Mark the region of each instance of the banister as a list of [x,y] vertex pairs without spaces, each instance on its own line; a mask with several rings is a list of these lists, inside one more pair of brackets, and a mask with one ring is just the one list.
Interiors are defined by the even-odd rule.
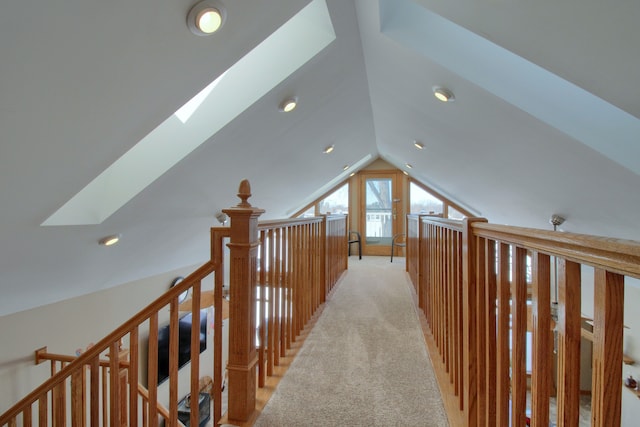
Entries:
[[477,223],[472,226],[473,233],[480,237],[506,242],[559,257],[630,276],[640,278],[640,243],[634,241],[566,232],[561,232],[483,223]]
[[109,348],[113,343],[118,341],[127,334],[177,297],[183,292],[188,289],[197,281],[203,279],[216,270],[213,262],[208,261],[188,276],[180,283],[155,300],[90,348],[72,362],[62,368],[57,375],[51,377],[34,390],[19,401],[0,416],[0,426],[4,425],[21,413],[25,407],[31,405],[63,382],[73,372],[87,365],[91,365],[93,360],[99,360],[100,354]]

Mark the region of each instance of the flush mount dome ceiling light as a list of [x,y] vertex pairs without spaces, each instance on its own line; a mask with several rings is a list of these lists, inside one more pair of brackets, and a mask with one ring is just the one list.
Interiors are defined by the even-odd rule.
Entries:
[[414,145],[417,149],[421,150],[424,149],[424,144],[423,144],[420,142],[416,140],[414,141]]
[[294,110],[296,108],[297,104],[297,97],[290,97],[292,98],[288,98],[281,102],[279,108],[281,112],[290,112]]
[[99,244],[103,246],[111,246],[117,244],[121,237],[120,233],[115,235],[113,235],[107,236],[99,240]]
[[218,2],[211,0],[204,0],[194,5],[189,12],[187,18],[187,23],[189,28],[195,35],[202,36],[210,35],[219,30],[224,23],[226,15],[225,11]]
[[329,145],[331,146],[327,146],[323,151],[324,154],[328,154],[332,152],[333,151],[335,147],[334,145]]
[[439,100],[443,102],[451,102],[455,100],[454,94],[449,90],[438,86],[434,86],[433,88],[434,96]]

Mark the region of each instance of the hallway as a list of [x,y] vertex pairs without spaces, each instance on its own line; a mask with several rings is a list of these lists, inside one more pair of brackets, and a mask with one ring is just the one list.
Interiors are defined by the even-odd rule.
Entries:
[[290,368],[256,422],[255,426],[318,426],[323,425],[358,426],[448,426],[438,387],[426,349],[419,321],[415,311],[411,295],[411,286],[404,270],[403,257],[391,264],[388,257],[350,257],[348,271],[339,283]]

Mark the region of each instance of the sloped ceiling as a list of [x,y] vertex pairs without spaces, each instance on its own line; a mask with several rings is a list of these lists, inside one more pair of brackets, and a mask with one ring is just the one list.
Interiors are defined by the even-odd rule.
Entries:
[[[567,217],[564,230],[640,240],[636,219],[640,206],[639,148],[640,86],[635,81],[640,75],[640,2],[580,0],[526,2],[513,0],[326,0],[336,38],[103,221],[84,225],[40,226],[56,211],[190,99],[311,3],[306,0],[280,0],[276,2],[222,1],[228,12],[224,28],[211,38],[191,35],[184,20],[194,1],[118,0],[54,0],[31,2],[6,2],[0,5],[0,298],[0,316],[87,293],[203,261],[208,255],[208,228],[217,224],[214,213],[236,203],[235,193],[241,178],[252,181],[253,204],[267,210],[264,219],[286,216],[345,176],[344,164],[359,168],[380,157],[401,169],[410,161],[412,176],[493,222],[550,229],[548,218],[555,212]],[[431,95],[434,84],[450,88],[457,100],[443,105]],[[288,115],[278,111],[278,104],[290,94],[299,97],[299,107]],[[122,232],[123,241],[109,250],[96,244],[102,236]],[[427,149],[416,152],[412,141],[420,140]],[[331,143],[337,148],[330,156],[321,153]]]

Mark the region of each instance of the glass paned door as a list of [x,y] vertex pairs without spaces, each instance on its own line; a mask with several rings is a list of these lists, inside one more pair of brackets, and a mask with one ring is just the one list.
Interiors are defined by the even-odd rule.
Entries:
[[363,225],[363,253],[366,255],[390,255],[391,241],[396,231],[396,227],[395,222],[397,215],[394,196],[395,188],[395,179],[394,174],[372,174],[372,176],[365,176],[362,182],[363,186],[362,188],[363,200],[360,225]]
[[393,180],[390,178],[368,178],[366,181],[366,194],[365,233],[367,245],[381,245],[390,246],[393,235],[392,188]]

